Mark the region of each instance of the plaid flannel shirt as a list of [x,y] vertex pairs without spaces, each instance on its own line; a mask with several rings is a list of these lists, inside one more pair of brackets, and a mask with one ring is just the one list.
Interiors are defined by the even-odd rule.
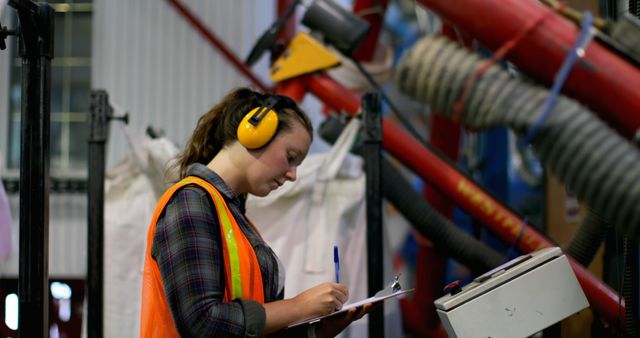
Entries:
[[[222,302],[225,284],[222,250],[218,217],[208,192],[197,186],[186,186],[177,191],[170,200],[158,221],[152,248],[152,255],[158,264],[166,296],[177,328],[182,337],[209,337],[213,336],[236,337],[262,337],[265,324],[265,311],[263,306],[254,301],[238,299],[231,302]],[[244,214],[244,204],[241,198],[234,193],[218,175],[202,164],[196,163],[188,168],[187,175],[200,177],[212,184],[221,194],[238,224],[253,247],[260,265],[262,276],[265,302],[275,301],[283,298],[283,287],[278,285],[278,260],[271,249],[249,223]]]

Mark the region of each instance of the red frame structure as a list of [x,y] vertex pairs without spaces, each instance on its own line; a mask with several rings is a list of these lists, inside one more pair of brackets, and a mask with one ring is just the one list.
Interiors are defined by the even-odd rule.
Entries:
[[[383,148],[444,195],[485,225],[488,229],[505,241],[514,243],[524,225],[525,231],[518,243],[518,250],[524,253],[555,245],[535,229],[526,225],[522,219],[427,147],[422,144],[385,117],[383,124]],[[465,31],[491,46],[500,43],[510,35],[503,31],[508,28],[512,33],[544,13],[544,9],[530,1],[514,0],[463,0],[452,2],[445,0],[420,0],[422,4],[433,9],[446,19],[459,24]],[[639,70],[623,62],[595,43],[586,52],[593,57],[584,60],[600,67],[611,62],[615,64],[613,72],[605,72],[599,67],[595,75],[587,72],[582,65],[569,79],[567,85],[570,91],[602,109],[614,102],[605,102],[608,96],[601,94],[616,91],[605,87],[606,82],[619,89],[621,81],[613,81],[613,74],[619,75],[621,80],[636,76]],[[300,76],[278,84],[274,91],[301,101],[308,92],[335,110],[356,114],[360,108],[360,97],[322,72]],[[574,271],[593,309],[613,327],[624,321],[624,301],[620,300],[618,294],[576,262],[570,259]],[[549,56],[538,50],[544,46],[537,46],[542,42],[553,45],[555,49],[562,49],[563,44],[554,44],[550,33],[557,34],[568,41],[576,34],[574,27],[550,14],[542,26],[532,34],[535,44],[517,48],[511,53],[522,58],[524,71],[554,74],[557,67],[547,66],[525,66],[537,58]],[[627,82],[622,96],[629,94],[622,102],[615,102],[615,109],[610,109],[609,121],[626,136],[630,136],[630,128],[636,129],[640,124],[640,115],[632,116],[631,110],[640,111],[640,92],[631,94],[631,89],[640,88],[640,76]],[[226,58],[253,81],[256,77],[247,75],[247,68],[178,0],[167,0],[176,7],[194,27],[219,49]],[[597,83],[597,94],[592,93],[593,88],[585,88],[584,83]],[[549,60],[559,65],[562,60],[557,56]],[[522,56],[528,48],[536,50],[526,57]],[[509,21],[522,21],[517,26]],[[494,42],[488,44],[480,36]],[[535,5],[535,11],[528,8]],[[503,39],[493,37],[492,33]],[[253,82],[261,87],[260,82]],[[495,27],[501,24],[506,27]]]

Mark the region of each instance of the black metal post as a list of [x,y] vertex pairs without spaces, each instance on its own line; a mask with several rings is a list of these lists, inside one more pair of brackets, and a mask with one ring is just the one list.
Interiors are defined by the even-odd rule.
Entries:
[[103,90],[93,90],[90,95],[90,128],[88,154],[88,227],[87,295],[88,299],[87,332],[89,337],[103,338],[103,291],[104,269],[104,190],[105,168],[105,148],[108,132],[108,123],[111,113],[107,93]]
[[[364,122],[364,154],[366,178],[366,204],[367,240],[368,294],[372,296],[384,287],[383,278],[383,253],[382,230],[382,197],[380,188],[381,184],[381,158],[382,124],[380,97],[378,93],[365,93],[362,98],[362,107]],[[384,337],[384,311],[383,304],[370,313],[368,323],[369,337]]]
[[621,293],[624,296],[626,305],[625,310],[624,337],[638,337],[639,330],[638,323],[638,318],[639,296],[638,285],[639,281],[638,276],[638,266],[639,262],[638,257],[639,253],[638,248],[638,241],[630,237],[625,237],[624,253],[626,262],[623,267],[624,273],[622,277],[624,281],[623,287]]
[[20,26],[20,53],[22,61],[21,144],[20,184],[20,231],[18,292],[19,296],[19,336],[24,337],[49,337],[48,318],[49,298],[48,255],[49,173],[50,98],[51,94],[51,60],[53,56],[54,38],[54,11],[48,4],[36,4],[27,0],[10,0],[9,4],[17,10]]

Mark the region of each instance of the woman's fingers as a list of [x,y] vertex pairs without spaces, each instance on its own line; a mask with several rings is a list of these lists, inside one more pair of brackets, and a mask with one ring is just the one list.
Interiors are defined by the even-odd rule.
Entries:
[[297,303],[301,305],[299,308],[304,311],[309,313],[309,316],[316,316],[329,314],[342,308],[343,304],[348,300],[348,289],[343,285],[335,283],[323,283],[305,291],[296,297]]
[[354,321],[359,319],[363,317],[364,315],[368,313],[379,305],[376,303],[377,304],[368,303],[359,308],[359,310],[354,319],[353,318]]
[[342,303],[346,302],[348,298],[348,290],[344,285],[338,284],[334,284],[332,285],[333,289],[333,293],[336,298]]
[[332,283],[328,283],[324,284],[321,284],[319,294],[322,299],[321,301],[326,307],[326,314],[336,311],[342,308],[343,304],[345,303],[348,298],[348,290],[342,286],[338,284]]
[[366,314],[376,307],[374,304],[369,303],[355,308],[350,309],[344,313],[324,319],[320,323],[318,327],[318,337],[333,337],[339,333],[352,322],[361,318]]
[[323,285],[325,285],[328,287],[332,295],[336,297],[336,299],[340,301],[341,303],[345,303],[347,301],[348,297],[348,288],[345,286],[341,284],[335,283],[327,283]]

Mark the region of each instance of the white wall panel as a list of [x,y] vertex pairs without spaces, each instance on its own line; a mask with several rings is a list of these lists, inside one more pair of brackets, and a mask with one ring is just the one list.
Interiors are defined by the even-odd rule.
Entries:
[[[150,0],[95,0],[94,9],[92,88],[108,90],[111,102],[130,114],[130,128],[133,134],[141,136],[148,125],[164,130],[170,139],[182,146],[193,129],[200,115],[232,88],[251,84],[212,46],[166,1]],[[235,53],[243,60],[256,40],[274,19],[275,1],[249,0],[220,1],[200,0],[181,0]],[[108,166],[113,166],[130,151],[120,126],[116,123],[112,125],[109,143]],[[266,64],[264,60],[253,70],[268,83]]]
[[86,275],[87,257],[87,195],[84,193],[67,193],[63,194],[50,194],[50,220],[49,243],[49,274],[51,278],[61,277],[70,278],[82,278]]
[[[83,193],[69,193],[67,194],[50,194],[49,199],[49,252],[48,261],[50,278],[82,278],[86,275],[87,247],[87,195]],[[18,239],[19,231],[19,194],[9,195],[9,200],[13,222],[13,238],[12,255],[5,261],[0,261],[0,277],[17,278],[19,263],[19,243]]]

